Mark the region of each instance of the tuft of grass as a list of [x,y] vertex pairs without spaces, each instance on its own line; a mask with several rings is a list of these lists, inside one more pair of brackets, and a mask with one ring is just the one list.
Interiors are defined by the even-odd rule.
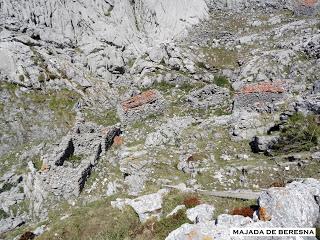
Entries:
[[296,113],[290,117],[288,121],[284,126],[280,134],[280,138],[278,142],[272,146],[272,148],[275,154],[279,154],[297,152],[309,151],[313,147],[317,146],[320,136],[320,132],[319,117],[315,115],[311,115],[305,116],[301,113]]
[[2,103],[0,103],[0,112],[3,112],[4,110],[4,104]]
[[219,75],[221,76],[215,76],[213,81],[215,82],[213,83],[220,87],[229,88],[231,88],[231,85],[227,77],[225,76]]
[[15,187],[15,184],[9,183],[5,183],[1,189],[0,188],[0,193],[5,192],[11,190],[11,188]]
[[[89,239],[94,240],[113,240],[128,239],[140,225],[138,216],[133,209],[128,207],[123,209],[122,211],[114,208],[107,201],[111,199],[104,199],[76,208],[71,208],[69,213],[70,217],[65,220],[61,221],[60,218],[59,212],[50,214],[50,219],[52,223],[49,230],[37,238],[40,240],[54,240],[58,239],[65,240],[85,240]],[[86,216],[86,220],[84,221],[84,216]],[[66,212],[62,213],[66,215]]]
[[176,190],[175,190],[173,191],[172,191],[164,197],[163,202],[163,214],[166,215],[170,213],[176,206],[183,204],[183,202],[185,198],[186,195],[185,194],[180,192]]
[[46,79],[46,77],[44,73],[40,73],[38,76],[38,81],[41,83],[45,81]]
[[100,112],[95,112],[92,110],[87,110],[85,111],[87,120],[97,123],[99,125],[105,126],[109,126],[114,125],[120,122],[120,120],[115,109],[111,109],[106,111]]
[[6,212],[1,209],[0,210],[0,220],[3,219],[10,217],[9,216]]
[[83,156],[81,155],[72,155],[66,160],[75,165],[76,165],[80,163],[83,158]]
[[178,228],[185,223],[191,223],[188,219],[186,215],[185,211],[181,210],[174,215],[167,218],[163,218],[158,221],[154,219],[152,219],[142,226],[136,233],[139,233],[136,235],[140,235],[140,238],[133,238],[136,239],[147,239],[147,236],[148,237],[155,240],[162,240],[166,238],[169,234],[169,233]]
[[32,162],[34,166],[37,171],[41,170],[43,163],[39,156],[37,156],[33,158],[32,161]]
[[205,60],[208,66],[211,67],[219,69],[228,68],[234,68],[237,66],[237,62],[238,54],[236,51],[224,49],[225,48],[218,48],[204,47],[200,49],[203,53],[205,56]]
[[131,68],[132,68],[136,60],[136,58],[130,58],[127,63],[128,67]]
[[203,69],[207,69],[206,65],[202,62],[196,62],[196,66],[199,68]]
[[33,104],[37,105],[39,109],[46,109],[51,110],[54,116],[54,121],[58,123],[61,127],[70,128],[73,124],[75,119],[75,115],[74,106],[80,97],[80,95],[73,91],[65,89],[64,90],[56,91],[52,90],[46,91],[31,91],[23,94],[24,98],[26,99],[23,107],[26,108],[30,105]]
[[10,91],[10,92],[14,92],[15,90],[19,88],[19,85],[14,83],[2,82],[4,83],[0,83],[0,89],[6,89]]
[[229,115],[232,113],[231,109],[227,108],[219,108],[217,109],[216,109],[214,113],[216,116],[220,116]]
[[156,82],[150,87],[156,89],[162,92],[168,92],[170,90],[175,87],[175,85],[164,81],[160,81],[162,82]]

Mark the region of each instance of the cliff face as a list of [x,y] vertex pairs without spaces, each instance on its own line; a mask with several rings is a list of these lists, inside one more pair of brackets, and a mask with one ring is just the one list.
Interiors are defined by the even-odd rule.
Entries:
[[26,31],[30,31],[38,35],[43,40],[51,42],[79,45],[86,44],[94,39],[100,41],[106,41],[121,46],[133,44],[137,47],[146,39],[159,42],[169,40],[176,36],[191,24],[194,24],[207,15],[207,6],[204,0],[196,1],[179,0],[174,2],[167,0],[158,1],[152,0],[146,0],[132,1],[128,0],[110,1],[99,0],[81,1],[63,1],[53,0],[49,1],[35,0],[13,1],[3,0],[0,4],[0,13],[8,20],[3,23],[16,23]]

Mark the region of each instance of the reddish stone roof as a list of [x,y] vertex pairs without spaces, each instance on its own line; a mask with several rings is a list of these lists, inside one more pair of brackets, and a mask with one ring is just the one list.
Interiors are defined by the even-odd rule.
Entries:
[[302,4],[306,6],[312,7],[319,1],[317,0],[303,0],[302,3]]
[[121,103],[123,110],[127,112],[128,111],[131,109],[138,107],[143,105],[154,101],[158,99],[158,97],[156,91],[152,90],[147,90],[149,91],[144,92],[129,99]]
[[246,85],[240,89],[239,93],[245,94],[252,93],[282,93],[286,91],[281,83],[281,81],[277,81],[279,82],[266,82],[251,84]]

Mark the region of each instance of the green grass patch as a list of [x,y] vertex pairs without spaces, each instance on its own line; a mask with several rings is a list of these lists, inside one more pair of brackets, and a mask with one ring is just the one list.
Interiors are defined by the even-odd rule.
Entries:
[[221,107],[223,108],[219,108],[214,111],[214,114],[217,116],[221,116],[228,115],[232,114],[232,109],[228,107]]
[[39,171],[42,167],[43,163],[41,159],[40,160],[40,156],[35,156],[32,160],[32,162],[36,170]]
[[78,165],[82,162],[80,161],[85,157],[81,155],[72,155],[66,160],[69,162],[73,164],[74,165]]
[[19,88],[19,85],[14,83],[2,82],[4,83],[0,83],[0,89],[6,89],[11,92],[13,92]]
[[135,235],[132,235],[133,239],[145,239],[162,240],[166,238],[169,234],[169,233],[178,228],[185,223],[191,223],[187,218],[185,211],[181,210],[174,215],[167,218],[163,217],[158,222],[156,219],[152,219],[147,222],[141,227],[137,229]]
[[231,85],[227,77],[225,76],[219,75],[221,76],[215,76],[213,81],[215,82],[213,83],[220,87],[229,88],[231,87]]
[[279,154],[308,151],[313,147],[317,146],[320,135],[320,131],[319,118],[318,116],[312,115],[305,116],[301,113],[296,113],[290,117],[288,121],[284,126],[280,133],[280,138],[278,142],[272,146],[274,153]]
[[[64,214],[68,214],[71,216],[64,220],[60,220],[60,212],[50,214],[50,221],[52,221],[49,231],[38,237],[39,240],[45,239],[46,240],[60,239],[73,240],[85,240],[89,239],[94,240],[112,240],[129,239],[130,235],[134,233],[134,229],[140,226],[139,220],[137,215],[130,207],[126,208],[121,211],[112,207],[109,202],[110,198],[101,200],[76,208],[72,208],[68,211],[64,210]],[[85,221],[83,220],[85,215]]]
[[0,210],[0,220],[3,219],[10,217],[9,216],[6,212],[1,209]]
[[75,114],[73,108],[76,103],[80,97],[76,92],[64,89],[66,90],[54,91],[49,91],[45,92],[39,91],[34,91],[24,94],[25,98],[31,100],[35,104],[46,107],[53,111],[56,118],[60,122],[66,123],[70,126],[72,126],[75,118]]
[[1,189],[0,188],[0,193],[4,192],[9,191],[14,187],[15,187],[15,184],[11,183],[5,183]]
[[237,65],[237,59],[238,55],[236,51],[232,50],[228,50],[224,48],[218,48],[204,47],[200,49],[203,53],[208,66],[219,69],[230,68],[235,68]]
[[106,111],[100,112],[88,109],[85,112],[87,120],[97,123],[99,125],[105,126],[109,126],[114,125],[120,122],[120,120],[115,109],[111,109]]
[[159,82],[152,83],[154,84],[149,88],[144,90],[152,89],[156,89],[160,91],[165,93],[169,91],[176,86],[175,85],[175,84],[170,83],[163,81]]
[[3,112],[4,110],[4,104],[2,103],[0,103],[0,112]]

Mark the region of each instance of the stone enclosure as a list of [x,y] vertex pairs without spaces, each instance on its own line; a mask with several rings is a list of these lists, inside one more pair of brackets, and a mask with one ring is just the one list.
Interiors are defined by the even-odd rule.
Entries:
[[117,111],[121,121],[125,123],[132,122],[143,119],[149,115],[153,114],[160,113],[165,109],[165,101],[162,95],[156,90],[149,90],[144,92],[122,102],[118,106]]

